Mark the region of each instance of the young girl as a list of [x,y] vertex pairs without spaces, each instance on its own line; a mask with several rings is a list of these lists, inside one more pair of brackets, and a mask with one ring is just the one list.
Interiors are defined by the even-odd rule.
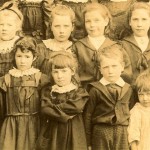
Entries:
[[[19,39],[19,36],[17,36],[17,32],[22,29],[21,28],[23,19],[23,17],[21,13],[17,8],[17,7],[12,4],[14,3],[9,3],[8,5],[4,4],[5,5],[0,8],[0,77],[2,76],[9,71],[12,67],[12,62],[11,64],[13,57],[13,46],[15,42]],[[4,116],[3,115],[4,111],[2,107],[1,109],[1,106],[3,106],[3,101],[1,101],[1,99],[2,95],[0,94],[0,127]]]
[[146,69],[150,66],[150,38],[148,37],[148,33],[150,26],[150,6],[148,3],[140,2],[136,2],[131,8],[129,12],[129,24],[131,27],[133,33],[129,36],[124,38],[121,42],[124,48],[127,52],[130,58],[131,62],[132,69],[133,75],[133,83],[134,83],[139,73]]
[[150,122],[150,81],[150,70],[147,70],[143,72],[137,77],[136,83],[135,81],[136,88],[138,95],[139,103],[138,101],[130,112],[130,120],[128,128],[128,138],[131,148],[131,150],[149,150],[150,136],[149,131],[150,133],[150,126],[149,128]]
[[6,99],[2,100],[6,102],[6,116],[2,125],[0,133],[0,150],[33,150],[36,141],[38,136],[40,124],[39,116],[40,108],[39,89],[40,91],[41,87],[48,83],[49,81],[46,75],[42,74],[39,70],[32,67],[32,63],[36,58],[36,45],[35,41],[31,38],[22,38],[17,42],[15,46],[14,57],[15,58],[14,63],[14,68],[10,70],[6,75],[0,78],[0,87],[6,94]]
[[[75,15],[72,9],[64,5],[55,5],[57,6],[53,7],[51,14],[51,21],[50,19],[51,25],[51,29],[53,33],[54,37],[53,39],[43,40],[43,43],[39,44],[39,53],[48,59],[50,59],[53,54],[57,51],[61,51],[72,52],[72,43],[69,39],[70,35],[74,28]],[[44,69],[48,71],[50,69]]]
[[[42,150],[87,150],[86,143],[84,128],[82,117],[82,113],[85,105],[88,99],[88,95],[86,91],[83,89],[78,87],[78,86],[75,81],[74,74],[75,73],[76,65],[73,58],[71,54],[66,52],[59,52],[53,56],[51,62],[52,69],[51,71],[54,82],[54,86],[48,86],[43,89],[41,94],[42,98],[42,107],[41,112],[46,115],[48,119],[46,123],[44,123],[43,129],[42,129],[38,144],[37,149]],[[45,124],[47,124],[47,127],[45,127]]]
[[[77,56],[77,58],[79,62],[79,74],[81,81],[82,84],[85,85],[88,83],[96,80],[99,79],[98,72],[99,72],[98,65],[97,52],[106,47],[112,46],[113,45],[117,45],[117,42],[115,42],[104,36],[108,33],[110,24],[111,22],[111,16],[108,10],[104,5],[96,3],[89,3],[91,4],[87,4],[86,9],[85,7],[84,13],[85,27],[88,34],[88,36],[82,39],[75,43],[74,48],[74,50]],[[127,55],[124,54],[125,60],[125,69],[124,74],[130,75],[131,72],[130,67],[129,59],[128,59]]]

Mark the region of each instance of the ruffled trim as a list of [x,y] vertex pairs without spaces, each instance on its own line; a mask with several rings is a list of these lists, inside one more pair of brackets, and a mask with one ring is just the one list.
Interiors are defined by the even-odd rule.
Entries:
[[54,92],[60,93],[60,94],[72,91],[73,90],[77,89],[77,86],[72,83],[69,83],[71,84],[61,87],[57,85],[52,86],[52,90],[51,93]]
[[0,53],[3,54],[9,53],[13,50],[14,44],[16,41],[17,40],[19,39],[19,36],[14,36],[16,37],[11,40],[7,41],[0,41]]
[[32,75],[38,72],[40,72],[40,70],[35,68],[32,68],[22,71],[15,68],[14,68],[10,70],[9,69],[9,74],[15,77],[20,77],[25,76]]
[[71,47],[72,46],[72,42],[70,41],[69,40],[63,43],[58,42],[54,39],[50,39],[46,40],[43,40],[44,45],[45,43],[46,48],[50,49],[52,51],[64,51],[65,49],[65,51]]

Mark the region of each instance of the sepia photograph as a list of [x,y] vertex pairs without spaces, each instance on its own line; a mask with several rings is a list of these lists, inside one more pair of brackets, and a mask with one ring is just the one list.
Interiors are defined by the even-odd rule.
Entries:
[[0,150],[150,150],[150,65],[150,0],[0,0]]

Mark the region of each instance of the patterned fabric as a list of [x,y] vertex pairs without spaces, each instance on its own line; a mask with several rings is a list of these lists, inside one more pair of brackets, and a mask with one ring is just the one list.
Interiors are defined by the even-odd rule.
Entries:
[[111,126],[103,124],[96,124],[98,125],[94,125],[93,129],[92,138],[92,150],[129,150],[129,147],[127,133],[127,126],[121,126],[119,125],[115,126]]

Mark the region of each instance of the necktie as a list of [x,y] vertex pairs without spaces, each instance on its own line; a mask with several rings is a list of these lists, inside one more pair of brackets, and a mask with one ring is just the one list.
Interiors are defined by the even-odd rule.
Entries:
[[115,101],[118,99],[118,95],[119,95],[116,85],[117,87],[117,85],[113,83],[108,85],[107,84],[107,89],[108,91]]

